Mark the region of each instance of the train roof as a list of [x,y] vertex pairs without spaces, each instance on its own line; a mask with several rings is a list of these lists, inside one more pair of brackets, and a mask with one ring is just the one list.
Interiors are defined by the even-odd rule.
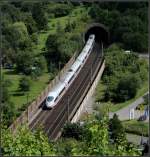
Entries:
[[78,71],[77,70],[81,64],[81,61],[77,59],[76,60],[71,67],[70,70],[74,71]]
[[87,50],[82,52],[78,57],[78,59],[82,62],[85,58],[88,52],[88,48]]
[[48,96],[53,96],[54,97],[58,96],[61,91],[62,91],[65,86],[65,83],[59,81],[57,85],[48,93]]
[[74,72],[68,70],[68,72],[62,77],[61,81],[65,83],[68,83],[74,74]]

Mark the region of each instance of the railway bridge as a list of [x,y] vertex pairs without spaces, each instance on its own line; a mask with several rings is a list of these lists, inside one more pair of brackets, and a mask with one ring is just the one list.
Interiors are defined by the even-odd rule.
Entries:
[[80,71],[78,75],[58,102],[54,108],[50,110],[45,109],[42,104],[44,104],[45,100],[40,104],[37,105],[41,106],[41,107],[34,118],[28,122],[30,129],[33,130],[38,127],[41,126],[50,139],[55,140],[60,135],[61,129],[67,121],[71,121],[74,117],[79,108],[82,103],[95,79],[99,72],[104,61],[103,54],[102,56],[103,47],[107,46],[109,43],[109,33],[107,28],[103,25],[98,23],[94,23],[87,28],[85,32],[83,40],[86,42],[90,34],[95,34],[95,39],[96,41],[94,45],[93,49],[81,70]]

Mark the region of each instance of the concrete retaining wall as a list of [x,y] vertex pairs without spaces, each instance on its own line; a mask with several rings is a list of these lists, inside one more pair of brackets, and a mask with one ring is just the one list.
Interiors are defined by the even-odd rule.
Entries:
[[80,106],[74,116],[71,121],[73,124],[73,122],[77,122],[79,119],[81,115],[84,111],[84,109],[87,104],[89,100],[92,96],[99,81],[103,73],[105,66],[105,60],[104,60],[100,69],[93,83],[88,92],[86,96],[82,102]]

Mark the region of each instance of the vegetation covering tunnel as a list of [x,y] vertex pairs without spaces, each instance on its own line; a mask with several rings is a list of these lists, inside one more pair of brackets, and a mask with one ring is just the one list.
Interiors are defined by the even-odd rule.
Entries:
[[98,23],[94,23],[90,25],[87,29],[84,35],[84,41],[88,41],[87,40],[90,34],[95,34],[96,40],[96,42],[101,43],[99,42],[103,42],[104,46],[107,46],[109,43],[109,32],[107,28],[108,27],[106,27],[102,24]]

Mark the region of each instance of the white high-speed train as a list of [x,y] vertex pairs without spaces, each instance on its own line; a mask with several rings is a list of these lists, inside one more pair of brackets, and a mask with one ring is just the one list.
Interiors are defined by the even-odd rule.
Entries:
[[86,60],[91,52],[92,49],[95,42],[95,35],[91,34],[93,35],[90,35],[88,40],[85,45],[82,51],[79,56],[78,56],[76,60],[71,67],[63,77],[64,78],[61,78],[58,84],[49,92],[47,97],[46,100],[46,107],[48,108],[52,108],[56,105],[60,98],[60,96],[64,94],[66,89],[68,88],[79,72],[84,64]]

